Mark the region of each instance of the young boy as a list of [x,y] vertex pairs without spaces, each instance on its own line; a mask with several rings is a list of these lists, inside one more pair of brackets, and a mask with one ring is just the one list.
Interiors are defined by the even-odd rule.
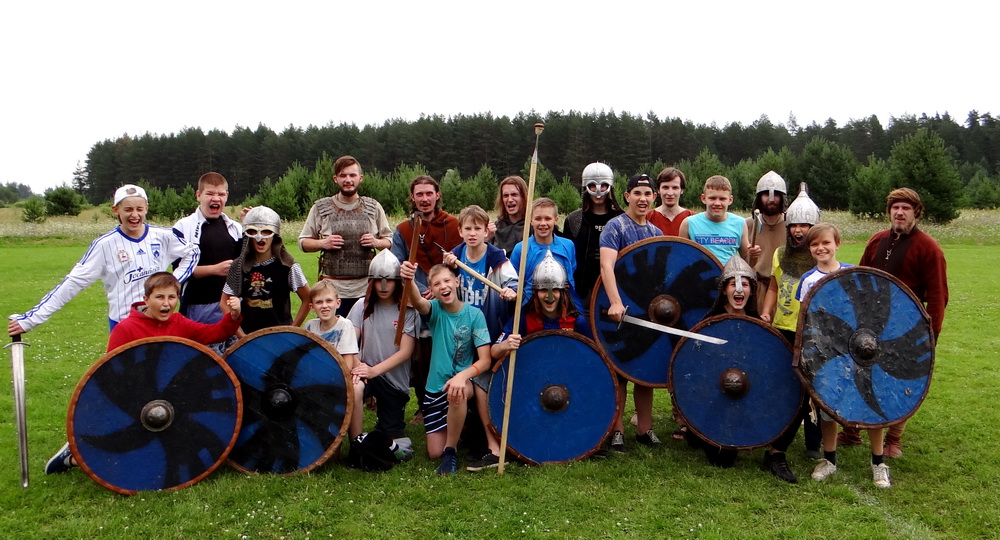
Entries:
[[[811,228],[806,238],[812,256],[817,266],[803,275],[795,298],[800,302],[804,299],[814,284],[831,272],[853,266],[836,260],[836,253],[840,245],[840,231],[831,223],[819,223]],[[822,481],[836,472],[836,457],[838,424],[821,409],[820,414],[820,427],[822,434],[823,458],[819,460],[811,475],[814,480]],[[870,441],[873,480],[876,486],[882,488],[891,487],[888,467],[884,462],[883,436],[884,432],[882,428],[867,430]]]
[[[576,248],[571,240],[554,235],[558,219],[558,209],[556,205],[551,199],[543,197],[533,201],[531,219],[532,235],[528,240],[526,255],[525,274],[523,284],[526,290],[532,290],[532,277],[534,269],[545,256],[547,251],[551,251],[553,256],[566,270],[569,277],[571,298],[574,304],[580,312],[584,311],[583,303],[575,290],[574,274],[577,267]],[[510,261],[515,269],[519,268],[522,253],[526,251],[520,241],[511,252]],[[529,299],[525,296],[522,303],[526,304]]]
[[[475,204],[460,211],[459,218],[460,233],[464,242],[443,256],[445,264],[456,267],[459,261],[503,288],[501,294],[495,291],[463,269],[458,271],[460,297],[463,302],[482,311],[485,316],[491,342],[498,336],[511,314],[510,303],[516,299],[516,291],[510,287],[517,287],[517,273],[501,249],[485,242],[490,218],[483,209]],[[477,414],[484,428],[489,425],[487,393],[492,374],[489,369],[474,380]],[[499,442],[489,429],[485,429],[485,443],[487,450],[481,458],[469,464],[467,469],[473,472],[499,465]]]
[[398,347],[393,344],[403,290],[399,274],[400,262],[388,249],[376,254],[369,267],[369,288],[365,296],[351,308],[348,318],[354,327],[360,347],[360,361],[351,373],[360,380],[355,385],[355,404],[351,427],[352,440],[360,434],[363,426],[364,402],[371,399],[376,411],[377,419],[374,430],[381,431],[412,456],[412,442],[404,436],[405,422],[404,417],[406,404],[409,400],[410,358],[414,351],[417,328],[417,316],[415,310],[408,308],[404,317],[402,336]]
[[406,260],[401,264],[400,275],[405,281],[405,291],[412,305],[425,319],[432,335],[432,351],[424,401],[424,421],[427,434],[427,451],[430,458],[442,457],[436,473],[443,476],[456,473],[458,464],[456,450],[467,412],[467,401],[473,394],[471,379],[490,368],[489,336],[485,318],[481,311],[465,304],[457,295],[458,279],[448,266],[441,264],[433,266],[428,273],[429,290],[435,298],[431,300],[424,299],[413,280],[418,266]]
[[[249,210],[243,218],[244,240],[240,255],[231,266],[222,293],[220,308],[227,314],[229,297],[241,296],[244,320],[238,333],[241,337],[259,329],[282,325],[301,326],[309,312],[309,285],[301,268],[284,246],[280,234],[280,218],[276,212],[266,206],[258,206]],[[291,315],[291,303],[290,296],[293,292],[299,296],[301,304],[293,321]]]
[[624,213],[617,202],[614,186],[614,173],[608,165],[600,162],[595,162],[587,165],[582,172],[581,183],[583,190],[581,208],[573,211],[566,217],[562,236],[570,240],[575,246],[577,267],[575,271],[568,269],[573,291],[585,301],[584,314],[589,307],[589,300],[600,272],[600,235],[605,225],[613,218]]
[[[630,178],[624,195],[627,206],[625,213],[610,220],[603,229],[600,239],[600,263],[602,283],[609,300],[608,316],[615,321],[621,320],[625,310],[617,285],[617,279],[614,272],[614,266],[620,251],[630,245],[645,239],[661,235],[661,230],[647,221],[646,217],[651,210],[656,197],[651,179],[646,174],[639,174]],[[634,385],[633,392],[633,400],[636,410],[637,431],[635,440],[641,444],[653,447],[659,446],[661,442],[652,429],[653,387]],[[615,418],[610,448],[621,453],[625,452],[622,417]],[[624,401],[626,394],[627,379],[619,375],[618,383],[621,390],[622,408],[624,412]]]
[[[206,345],[223,341],[230,337],[238,330],[241,319],[239,299],[234,297],[229,300],[230,314],[214,324],[206,324],[193,321],[174,311],[180,297],[180,283],[175,276],[167,272],[157,272],[148,277],[143,284],[144,290],[143,302],[133,303],[129,316],[114,326],[110,335],[107,352],[142,338],[158,336],[174,336],[193,340]],[[76,466],[68,442],[46,463],[45,474],[63,473]]]
[[671,236],[678,236],[680,226],[686,218],[694,214],[691,210],[685,208],[680,204],[686,185],[686,179],[682,171],[672,167],[667,167],[660,172],[656,179],[657,189],[661,203],[655,210],[648,213],[648,221],[660,228],[664,235]]
[[[360,376],[353,374],[353,370],[357,367],[359,350],[356,332],[351,321],[337,314],[341,302],[337,288],[332,280],[322,279],[311,288],[309,295],[309,305],[318,318],[308,320],[304,325],[304,329],[331,343],[352,371],[352,379],[356,398],[363,390],[363,383]],[[352,444],[361,442],[357,438],[362,433],[363,413],[357,406],[352,416],[349,432]]]
[[731,183],[726,177],[719,175],[708,177],[704,185],[701,201],[706,205],[706,211],[689,217],[680,225],[678,236],[692,240],[702,245],[715,255],[721,264],[725,265],[732,256],[738,254],[753,266],[761,252],[760,246],[749,246],[747,226],[744,219],[727,211],[733,200]]
[[[786,210],[784,220],[786,232],[786,243],[775,250],[772,257],[771,278],[763,305],[761,316],[764,321],[769,322],[791,343],[795,343],[800,304],[795,297],[802,275],[814,265],[806,238],[811,227],[819,223],[821,209],[809,198],[806,184],[802,183],[799,194]],[[766,452],[763,467],[780,479],[791,482],[795,477],[787,466],[785,455],[798,432],[798,424],[794,424],[773,443],[770,451]],[[805,397],[800,415],[803,421],[806,456],[815,460],[823,457],[821,450],[821,436],[819,428],[812,419],[809,398]]]

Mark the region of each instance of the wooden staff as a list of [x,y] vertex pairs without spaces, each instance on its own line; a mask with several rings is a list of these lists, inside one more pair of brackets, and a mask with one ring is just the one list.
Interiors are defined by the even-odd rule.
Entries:
[[[456,259],[455,263],[460,268],[468,273],[472,277],[480,281],[493,290],[502,294],[503,290],[500,286],[494,283],[478,272],[466,264],[461,261]],[[445,254],[448,250],[436,242],[433,242],[435,246],[439,248]]]
[[[525,204],[525,225],[522,235],[522,248],[518,271],[519,286],[517,291],[512,333],[518,334],[519,330],[525,279],[526,263],[528,256],[528,241],[530,234],[530,228],[533,193],[535,185],[538,159],[538,144],[539,136],[544,128],[544,123],[535,123],[534,128],[536,139],[530,167],[529,180]],[[507,448],[508,432],[514,374],[517,349],[510,351],[509,358],[509,366],[502,424],[498,470],[498,475],[502,475],[504,470],[506,449]]]
[[[403,294],[401,295],[399,316],[398,314],[396,331],[394,339],[394,346],[399,347],[401,341],[406,313],[406,309],[408,306],[408,296],[405,291],[407,283],[404,279],[402,283],[403,287]],[[422,222],[419,212],[414,212],[412,218],[414,225],[411,241],[409,247],[409,251],[408,262],[415,263],[419,240],[419,233]]]

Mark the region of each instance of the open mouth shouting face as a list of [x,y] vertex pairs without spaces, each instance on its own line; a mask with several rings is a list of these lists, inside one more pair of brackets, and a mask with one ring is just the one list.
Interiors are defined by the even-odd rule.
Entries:
[[176,288],[172,287],[160,287],[152,290],[150,295],[144,298],[147,305],[146,314],[151,317],[159,321],[163,322],[167,321],[177,305],[178,299],[178,292]]
[[262,254],[266,253],[270,251],[272,242],[274,237],[274,231],[266,227],[259,228],[249,227],[244,230],[245,236],[247,236],[253,244],[257,253]]
[[147,212],[147,205],[146,200],[141,197],[136,196],[123,199],[118,205],[113,207],[113,210],[120,222],[122,231],[127,235],[133,238],[140,238],[145,230],[145,219]]
[[457,298],[456,290],[458,282],[456,277],[450,269],[443,269],[434,273],[430,283],[430,289],[441,304],[448,305],[454,303]]
[[[730,279],[726,286],[725,293],[728,301],[727,310],[731,313],[742,313],[746,308],[747,303],[751,293],[749,279],[744,277]],[[740,279],[739,287],[735,279]]]
[[502,187],[501,197],[503,205],[509,216],[519,216],[523,211],[523,201],[519,190],[516,185],[507,184]]
[[550,318],[557,318],[560,314],[560,305],[563,289],[554,288],[552,289],[536,289],[535,296],[538,308],[545,317]]
[[220,217],[224,211],[228,198],[228,192],[225,186],[220,185],[216,186],[207,186],[202,190],[196,191],[196,197],[198,201],[201,212],[207,219],[214,219]]

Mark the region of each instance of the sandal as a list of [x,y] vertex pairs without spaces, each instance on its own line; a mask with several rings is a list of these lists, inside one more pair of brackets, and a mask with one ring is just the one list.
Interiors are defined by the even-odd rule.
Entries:
[[681,440],[685,440],[686,435],[688,431],[687,426],[682,425],[672,433],[672,438],[679,441]]

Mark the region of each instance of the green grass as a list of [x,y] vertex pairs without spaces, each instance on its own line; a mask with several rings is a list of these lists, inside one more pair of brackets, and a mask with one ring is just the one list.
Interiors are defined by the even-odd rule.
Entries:
[[[562,466],[508,467],[505,475],[461,473],[448,479],[434,476],[435,462],[424,457],[422,428],[408,425],[407,433],[418,446],[415,459],[381,475],[351,471],[332,461],[310,475],[296,477],[246,476],[224,467],[188,490],[123,497],[103,489],[78,470],[57,477],[40,474],[45,461],[65,440],[65,421],[69,398],[80,376],[103,354],[107,336],[105,300],[99,285],[86,290],[47,323],[26,335],[27,389],[32,485],[20,490],[8,371],[3,367],[5,387],[0,393],[0,535],[5,538],[318,538],[322,537],[429,538],[652,538],[675,537],[720,538],[817,538],[864,537],[944,538],[992,536],[1000,521],[999,413],[995,407],[1000,296],[990,269],[1000,267],[999,250],[960,241],[946,244],[952,297],[937,353],[937,362],[931,392],[907,429],[903,458],[890,461],[894,486],[886,491],[873,487],[864,447],[841,449],[838,473],[820,485],[807,478],[813,464],[802,455],[801,436],[793,445],[788,458],[801,483],[787,486],[759,469],[760,451],[742,453],[733,470],[708,467],[702,455],[667,437],[673,429],[667,392],[657,390],[653,425],[665,442],[663,449],[649,450],[630,443],[628,455]],[[70,236],[55,243],[2,239],[0,298],[7,313],[25,311],[62,278],[83,251],[88,240]],[[845,243],[839,259],[856,263],[863,244]],[[293,251],[309,276],[315,272],[315,257]]]

